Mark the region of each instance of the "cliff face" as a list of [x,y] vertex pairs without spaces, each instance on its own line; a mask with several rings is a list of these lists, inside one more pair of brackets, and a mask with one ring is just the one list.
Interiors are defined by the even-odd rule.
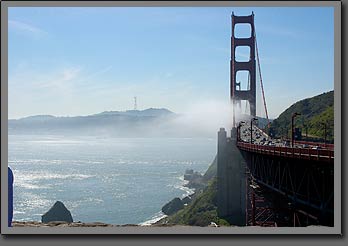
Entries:
[[203,181],[206,183],[210,180],[214,178],[215,176],[216,178],[217,172],[217,156],[215,156],[215,157],[211,165],[210,165],[208,169],[203,176]]

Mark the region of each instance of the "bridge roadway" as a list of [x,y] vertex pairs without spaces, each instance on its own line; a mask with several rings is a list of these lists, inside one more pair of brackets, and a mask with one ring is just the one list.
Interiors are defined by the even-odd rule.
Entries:
[[251,136],[251,128],[249,124],[244,124],[239,127],[238,133],[238,137],[237,146],[241,149],[247,151],[256,152],[268,155],[277,156],[283,156],[289,158],[306,159],[313,160],[311,159],[325,160],[333,164],[334,158],[334,144],[328,144],[320,143],[301,141],[295,141],[293,147],[290,146],[290,141],[272,138],[255,125],[252,126],[252,139]]

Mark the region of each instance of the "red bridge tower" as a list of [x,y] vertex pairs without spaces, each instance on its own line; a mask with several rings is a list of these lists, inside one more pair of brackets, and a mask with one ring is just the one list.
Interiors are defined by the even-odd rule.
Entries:
[[[249,16],[235,16],[232,11],[232,25],[231,48],[230,75],[230,91],[231,98],[233,105],[233,126],[235,126],[235,108],[238,103],[239,106],[242,100],[248,100],[250,107],[250,115],[256,117],[256,71],[255,48],[255,39],[254,16],[254,12]],[[246,38],[241,38],[235,37],[235,26],[239,24],[250,24],[251,28],[251,36]],[[249,61],[245,62],[236,61],[236,48],[239,46],[250,46],[250,52]],[[248,74],[249,82],[248,80],[249,87],[243,90],[242,89],[241,82],[236,81],[238,71],[248,71],[249,75]]]

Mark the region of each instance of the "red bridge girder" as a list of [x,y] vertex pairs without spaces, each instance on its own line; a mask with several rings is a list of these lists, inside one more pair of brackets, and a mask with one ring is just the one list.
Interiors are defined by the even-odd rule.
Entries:
[[322,161],[324,160],[331,164],[335,163],[334,162],[334,151],[331,149],[322,149],[300,148],[289,147],[275,146],[266,146],[262,145],[254,144],[238,141],[237,143],[237,147],[245,151],[257,153],[274,156],[279,156],[288,158],[292,158],[314,160]]
[[[276,222],[274,225],[283,226],[289,222],[281,222],[279,215],[289,214],[286,210],[293,211],[292,212],[294,226],[300,226],[314,224],[333,226],[333,220],[334,180],[333,176],[334,164],[333,150],[323,149],[316,150],[314,149],[285,147],[267,146],[247,143],[240,141],[236,143],[245,159],[249,175],[258,185],[264,187],[264,190],[269,190],[273,191],[272,196],[279,197],[276,203],[283,202],[290,202],[291,208],[290,210],[284,205],[271,204],[274,213],[268,212],[268,216],[258,222],[263,222],[264,220]],[[262,212],[265,208],[269,208],[267,204],[258,203],[255,196],[254,203],[256,210],[247,213],[252,214],[251,218],[257,218],[258,211]],[[252,225],[258,225],[257,221],[250,221],[250,217],[247,222]],[[259,194],[264,195],[264,191]]]

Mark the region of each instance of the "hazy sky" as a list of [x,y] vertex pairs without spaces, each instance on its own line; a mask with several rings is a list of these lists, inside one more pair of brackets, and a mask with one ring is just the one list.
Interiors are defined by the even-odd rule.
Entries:
[[[84,115],[110,110],[125,110],[133,108],[133,97],[137,96],[139,110],[151,107],[164,108],[183,114],[192,105],[204,105],[208,102],[229,102],[229,76],[231,21],[231,11],[238,15],[249,15],[254,10],[257,37],[261,62],[261,66],[269,114],[271,118],[277,117],[281,112],[298,100],[325,92],[333,89],[334,11],[332,7],[300,8],[291,7],[283,8],[234,8],[230,7],[210,8],[165,8],[161,7],[153,8],[54,8],[32,7],[28,8],[9,8],[9,119],[39,114],[48,114],[61,116]],[[245,57],[245,51],[241,50],[237,55],[241,58]]]

